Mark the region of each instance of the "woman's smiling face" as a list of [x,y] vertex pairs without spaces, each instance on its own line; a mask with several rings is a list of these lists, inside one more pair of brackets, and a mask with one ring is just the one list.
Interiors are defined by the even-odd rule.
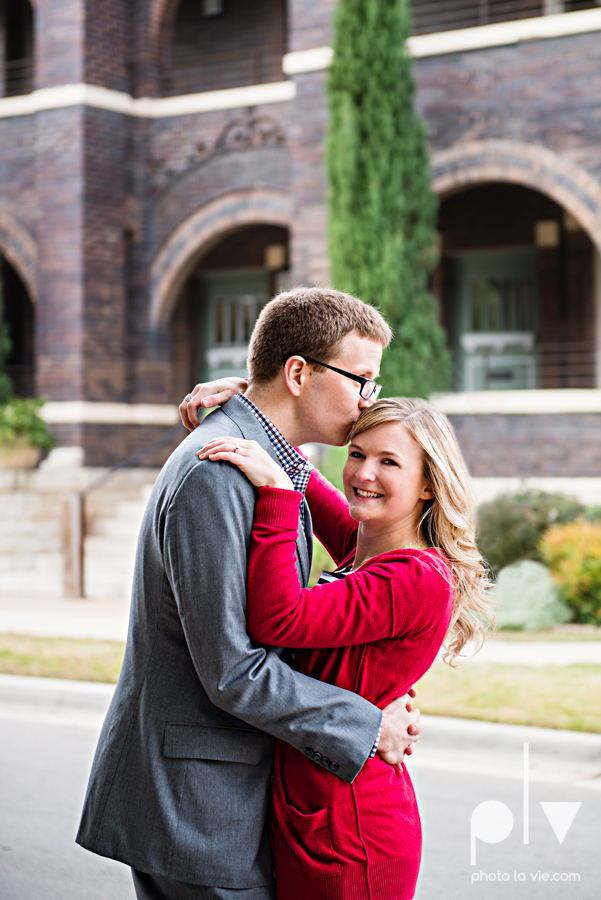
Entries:
[[343,471],[344,491],[349,504],[351,517],[360,522],[368,522],[377,526],[396,528],[402,524],[406,524],[417,530],[423,509],[424,501],[434,497],[423,474],[423,451],[406,429],[402,422],[389,422],[374,427],[357,435],[349,446],[349,455]]

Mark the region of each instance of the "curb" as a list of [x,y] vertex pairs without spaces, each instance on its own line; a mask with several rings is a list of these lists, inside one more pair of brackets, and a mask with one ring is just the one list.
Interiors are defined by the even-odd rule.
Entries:
[[105,712],[113,696],[115,685],[96,682],[84,682],[59,679],[0,674],[0,704],[40,707],[45,711],[68,710],[82,710],[88,712]]
[[[423,729],[415,756],[408,759],[410,767],[423,765],[446,769],[470,771],[495,771],[513,777],[522,775],[524,743],[529,743],[531,771],[535,777],[595,780],[601,785],[601,734],[596,734],[489,722],[478,720],[422,715]],[[86,713],[105,714],[116,687],[111,684],[0,674],[0,707],[15,708],[38,714],[77,714]]]
[[535,777],[598,779],[601,786],[601,734],[490,722],[484,721],[422,715],[423,731],[418,743],[416,765],[432,762],[442,766],[445,761],[449,768],[477,769],[494,767],[500,772],[521,777],[523,772],[524,744],[529,744],[530,768]]

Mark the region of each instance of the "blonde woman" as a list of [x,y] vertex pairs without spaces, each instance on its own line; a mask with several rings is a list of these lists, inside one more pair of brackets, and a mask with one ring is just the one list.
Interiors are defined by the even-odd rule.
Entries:
[[[468,639],[483,636],[483,621],[492,620],[487,575],[475,544],[472,495],[467,471],[448,419],[422,400],[384,399],[365,409],[352,429],[343,476],[345,498],[314,470],[306,493],[316,533],[338,565],[313,588],[302,588],[297,573],[295,551],[301,498],[286,474],[254,441],[213,440],[198,452],[201,459],[224,460],[238,466],[258,489],[248,575],[248,632],[254,640],[268,645],[294,648],[293,665],[301,672],[358,693],[381,708],[410,689],[429,669],[445,641],[447,662],[451,664]],[[275,759],[270,835],[275,859],[278,897],[287,900],[410,900],[414,895],[421,857],[421,825],[414,791],[405,766],[390,766],[376,756],[368,760],[352,784],[343,783],[314,762],[311,747],[303,754],[284,742],[278,742]]]

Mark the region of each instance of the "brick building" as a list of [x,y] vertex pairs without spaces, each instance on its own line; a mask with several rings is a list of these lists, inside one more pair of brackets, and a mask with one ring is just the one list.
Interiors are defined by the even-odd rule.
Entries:
[[[200,377],[244,368],[246,343],[260,304],[286,283],[328,283],[323,143],[327,115],[324,86],[331,54],[333,0],[31,0],[0,2],[0,247],[4,303],[14,342],[10,368],[18,393],[46,395],[46,413],[60,444],[84,448],[86,466],[110,465],[150,442],[175,420],[174,405]],[[583,494],[601,477],[601,12],[600,3],[547,0],[414,1],[415,36],[411,40],[420,105],[430,132],[433,186],[440,199],[441,263],[432,281],[455,360],[455,392],[438,401],[452,417],[473,472],[498,490],[500,479],[569,479]]]

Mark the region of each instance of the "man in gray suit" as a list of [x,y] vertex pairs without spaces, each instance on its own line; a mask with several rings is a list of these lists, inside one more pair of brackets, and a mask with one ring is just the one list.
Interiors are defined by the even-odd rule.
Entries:
[[[326,289],[297,289],[279,296],[264,308],[252,336],[249,359],[251,385],[244,399],[238,395],[208,417],[181,444],[163,467],[148,504],[138,543],[128,638],[122,672],[98,742],[77,840],[83,847],[132,866],[137,896],[146,900],[273,900],[275,889],[266,827],[274,738],[282,739],[349,784],[376,749],[390,763],[399,763],[412,738],[406,731],[418,716],[407,711],[401,699],[383,712],[359,696],[297,673],[281,659],[278,651],[252,643],[245,630],[247,560],[257,491],[236,466],[221,462],[199,461],[196,452],[211,438],[254,439],[287,471],[297,488],[304,491],[312,468],[292,447],[311,441],[342,445],[361,409],[375,400],[374,381],[391,331],[377,311],[350,296]],[[299,525],[297,563],[303,584],[307,583],[311,559],[311,519],[305,503]]]

